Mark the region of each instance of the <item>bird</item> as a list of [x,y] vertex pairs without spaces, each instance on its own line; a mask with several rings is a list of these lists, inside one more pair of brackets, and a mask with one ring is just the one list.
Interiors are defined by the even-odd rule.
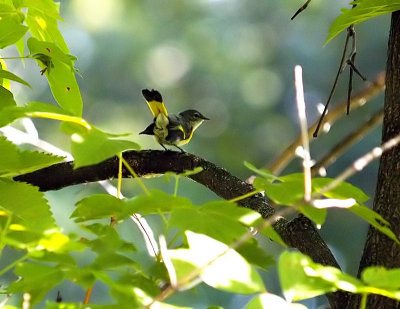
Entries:
[[179,149],[182,153],[186,153],[180,146],[187,144],[192,139],[194,131],[202,124],[204,120],[210,120],[198,111],[193,109],[186,110],[176,115],[171,113],[169,116],[167,110],[164,104],[162,96],[159,91],[155,90],[143,89],[142,94],[146,101],[154,117],[152,122],[146,129],[139,133],[140,134],[153,135],[158,143],[166,150],[168,150],[165,145],[173,146]]

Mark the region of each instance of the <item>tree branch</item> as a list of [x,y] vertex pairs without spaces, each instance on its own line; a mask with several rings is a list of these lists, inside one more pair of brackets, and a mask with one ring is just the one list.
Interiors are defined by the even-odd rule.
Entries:
[[[181,173],[187,170],[192,170],[197,167],[201,167],[202,171],[188,177],[205,186],[222,198],[228,200],[253,191],[254,187],[234,176],[227,171],[197,156],[190,154],[184,154],[172,151],[160,151],[146,150],[144,151],[130,151],[123,154],[124,159],[129,163],[139,177],[148,176],[170,172]],[[117,177],[118,169],[118,158],[114,157],[95,165],[73,169],[73,162],[64,162],[27,174],[16,176],[14,180],[28,183],[37,186],[42,191],[56,190],[73,185],[98,181]],[[300,215],[290,222],[285,218],[279,217],[272,226],[289,246],[293,247],[310,256],[315,262],[340,268],[333,255],[324,241],[320,236],[312,222],[306,217]],[[258,212],[265,218],[275,215],[275,210],[261,193],[238,201],[241,206],[252,209]],[[337,304],[346,294],[341,292],[337,292],[327,295],[332,308],[340,308]],[[123,177],[133,177],[127,170],[123,168]]]
[[[351,99],[350,104],[353,109],[360,107],[370,100],[375,96],[384,90],[385,84],[385,74],[380,72],[371,83],[368,83],[366,87],[362,90],[354,95]],[[278,156],[276,160],[269,165],[268,169],[274,173],[279,174],[286,166],[290,162],[293,157],[295,153],[296,148],[301,145],[301,138],[299,135],[294,142],[290,145]],[[347,100],[344,100],[337,106],[328,113],[324,118],[324,123],[334,123],[337,119],[345,114],[347,104]],[[317,122],[310,127],[308,131],[309,137],[311,137],[317,126]]]

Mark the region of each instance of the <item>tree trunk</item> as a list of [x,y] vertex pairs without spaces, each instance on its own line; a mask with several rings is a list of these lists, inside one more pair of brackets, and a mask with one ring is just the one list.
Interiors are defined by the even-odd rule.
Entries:
[[[382,130],[382,143],[387,141],[400,133],[400,10],[392,14],[391,26],[388,47],[386,86],[383,127]],[[400,238],[400,147],[398,146],[383,154],[380,160],[377,185],[375,196],[373,209],[380,214],[391,223],[391,228],[396,235]],[[370,227],[368,233],[364,250],[359,269],[359,276],[363,269],[369,266],[376,265],[383,266],[387,268],[396,268],[400,267],[400,246],[372,227]],[[367,308],[400,308],[399,302],[385,297],[374,295],[368,296]],[[353,298],[350,308],[358,308],[357,303],[357,299]]]

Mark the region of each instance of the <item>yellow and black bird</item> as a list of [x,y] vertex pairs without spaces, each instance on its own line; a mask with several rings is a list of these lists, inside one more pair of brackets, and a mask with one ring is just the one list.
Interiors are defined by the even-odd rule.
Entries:
[[195,130],[201,125],[204,120],[210,120],[198,111],[192,109],[183,111],[177,115],[168,114],[161,95],[157,90],[142,89],[142,93],[154,117],[153,122],[143,131],[138,134],[154,135],[157,142],[166,150],[168,149],[163,145],[169,145],[177,147],[183,154],[184,152],[183,148],[178,147],[188,143],[191,139]]

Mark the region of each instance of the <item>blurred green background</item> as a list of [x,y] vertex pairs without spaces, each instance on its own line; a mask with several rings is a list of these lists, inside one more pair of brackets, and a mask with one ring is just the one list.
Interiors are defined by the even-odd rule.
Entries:
[[[141,144],[142,148],[161,149],[152,137],[136,135],[153,119],[141,95],[141,88],[155,88],[162,93],[169,112],[174,113],[191,108],[197,109],[211,119],[197,130],[195,136],[185,149],[217,164],[245,180],[252,173],[244,167],[243,162],[248,161],[259,167],[265,167],[299,134],[294,98],[293,69],[298,64],[303,67],[308,119],[311,124],[318,119],[317,104],[325,102],[336,73],[344,42],[343,34],[324,46],[330,24],[340,12],[340,7],[348,7],[347,1],[332,1],[312,0],[308,9],[291,22],[290,18],[304,1],[201,0],[140,1],[118,0],[61,0],[61,15],[65,22],[60,27],[73,55],[78,57],[76,65],[81,75],[78,79],[84,102],[84,117],[104,130],[121,133],[132,132],[131,139]],[[346,272],[356,273],[367,228],[366,224],[346,211],[330,210],[327,222],[321,231]],[[383,16],[356,27],[358,42],[357,66],[368,79],[373,79],[384,67],[390,16]],[[337,142],[383,105],[382,94],[363,107],[337,122],[328,134],[322,134],[312,143],[312,158],[318,160]],[[10,70],[22,76],[33,86],[34,91],[15,87],[17,102],[23,103],[35,100],[54,102],[44,77],[39,76],[39,67],[29,59],[24,67],[16,61],[8,63]],[[69,231],[75,228],[69,217],[77,200],[90,193],[103,190],[96,185],[90,184],[47,193],[59,224]],[[241,308],[248,300],[233,298],[228,293],[215,293],[203,286],[197,293],[175,301],[202,309],[211,304],[218,304],[228,308]],[[380,142],[380,127],[374,130],[328,169],[328,176],[333,177],[358,157]],[[41,137],[68,151],[68,137],[59,132],[57,122],[34,119]],[[375,161],[360,174],[349,180],[373,197],[378,165]],[[211,192],[187,180],[182,180],[178,193],[200,203],[216,198]],[[171,193],[173,189],[173,183],[161,178],[144,180],[149,187],[160,187]],[[347,73],[341,80],[332,105],[342,101],[346,95]],[[133,180],[124,180],[123,193],[129,197],[141,191]],[[273,292],[279,292],[277,278],[272,270],[266,287]],[[82,289],[65,287],[64,295],[82,299]],[[301,162],[296,158],[284,172],[301,171]],[[266,248],[276,256],[279,248],[262,239]],[[140,235],[130,226],[125,226],[128,235]],[[363,82],[355,77],[355,90],[363,88]],[[102,300],[102,288],[95,290],[95,296]],[[325,301],[321,299],[307,303],[311,307]],[[16,55],[16,50],[7,50],[8,55]]]

